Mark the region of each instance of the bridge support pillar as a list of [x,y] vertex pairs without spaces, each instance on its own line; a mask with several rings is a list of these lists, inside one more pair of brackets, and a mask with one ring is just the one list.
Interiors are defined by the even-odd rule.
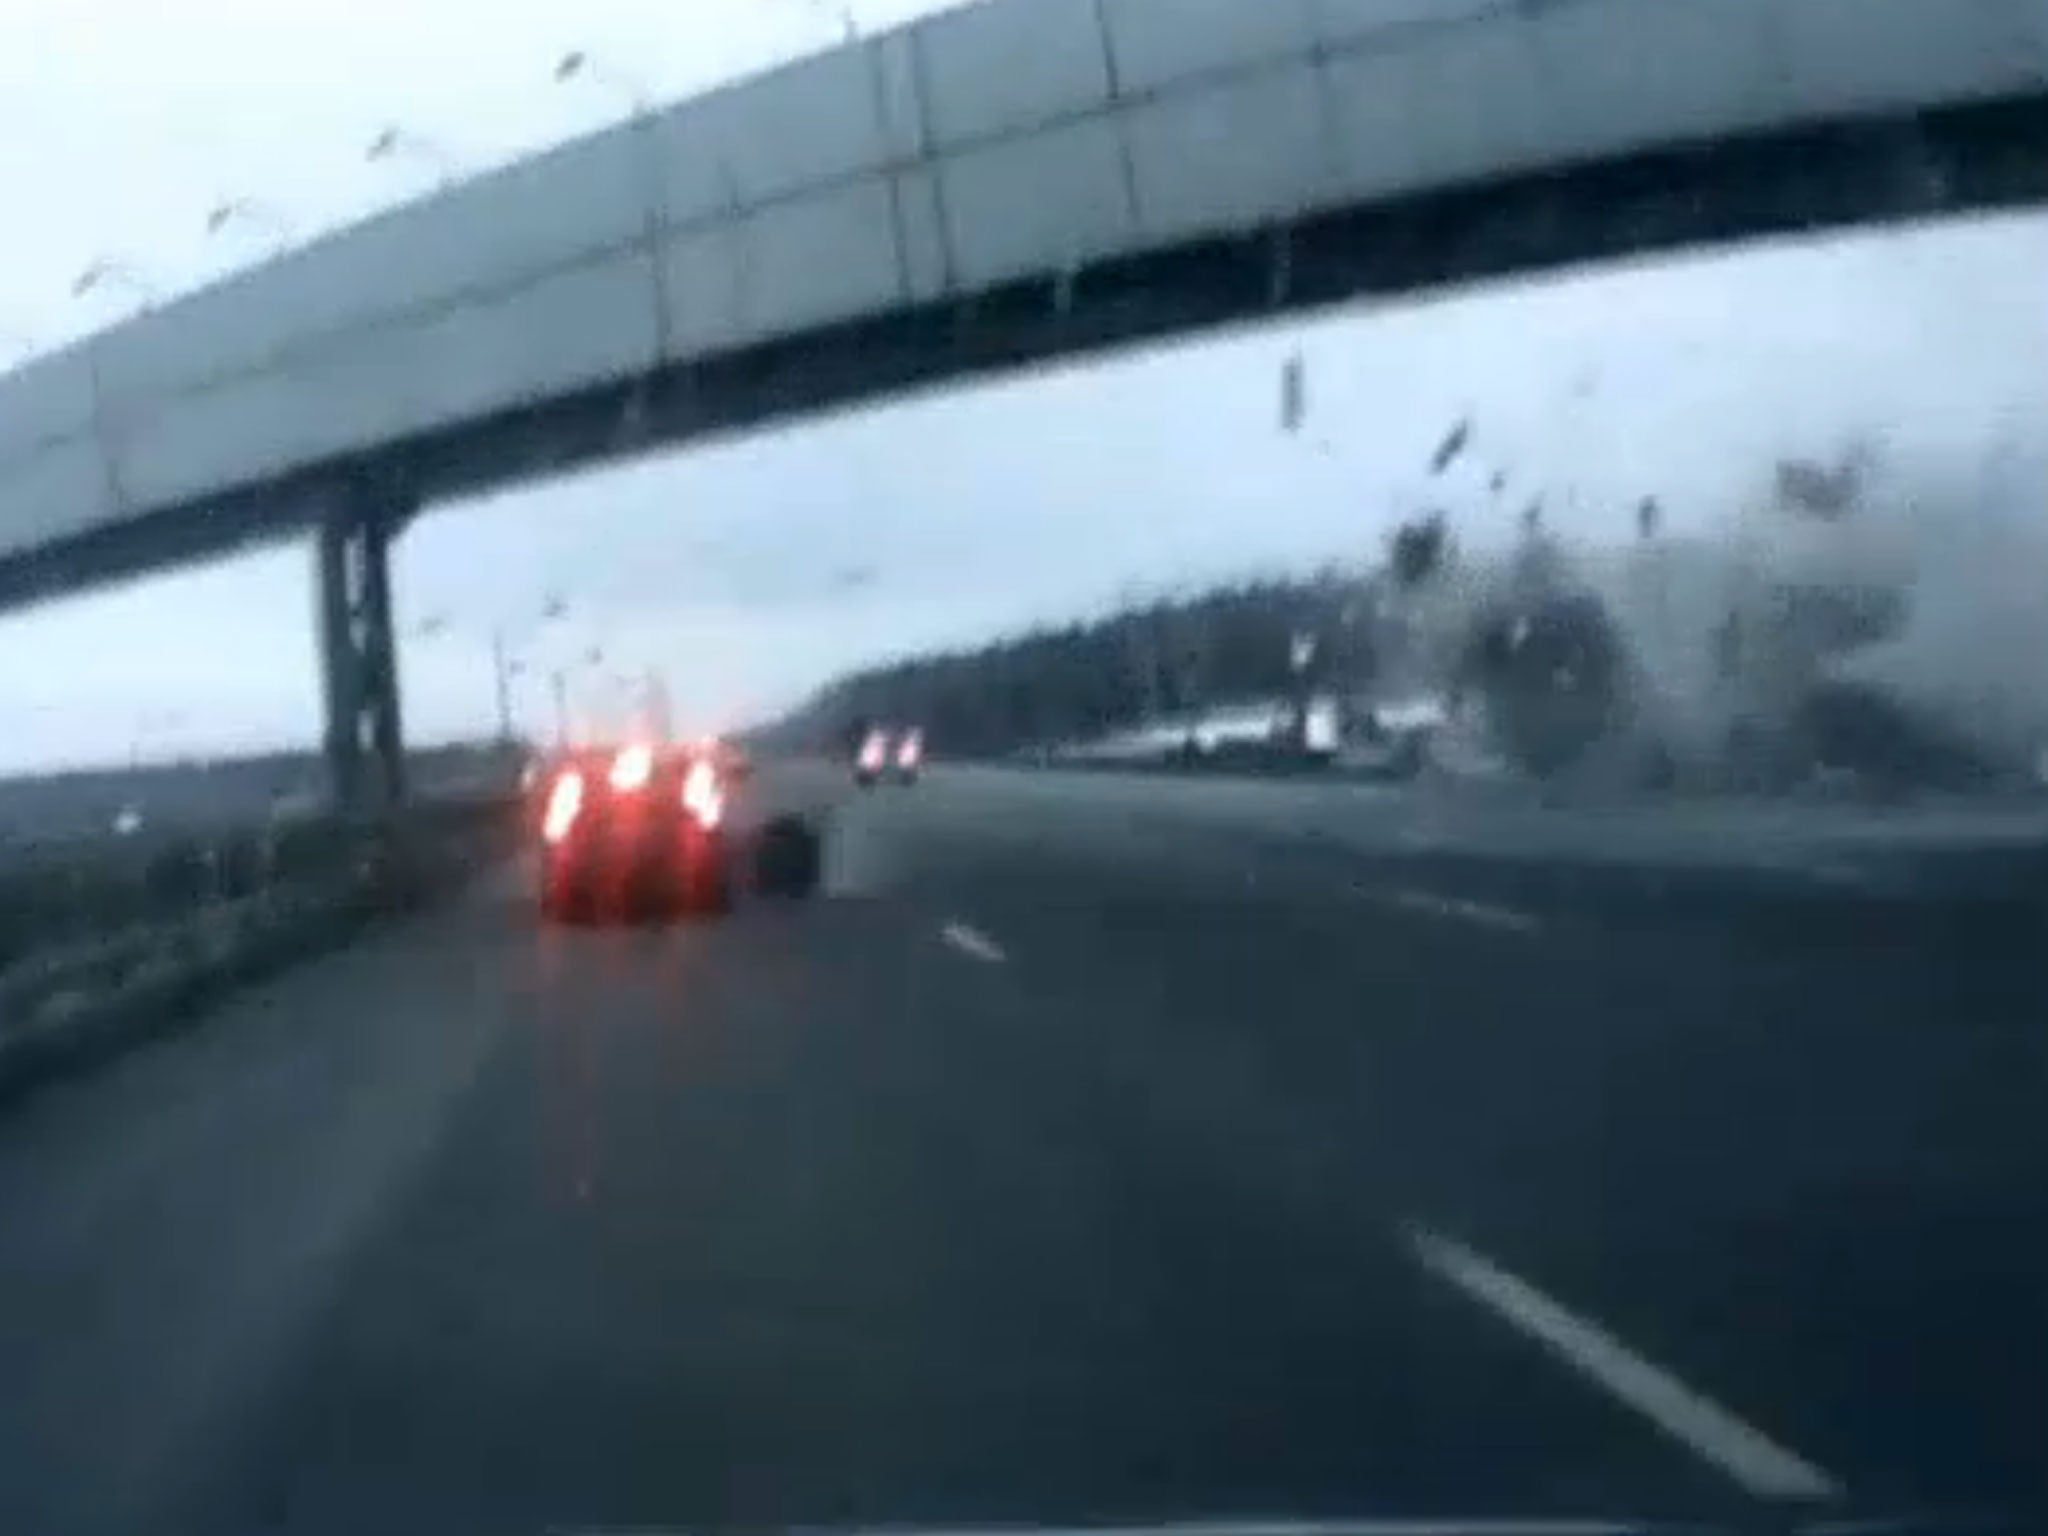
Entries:
[[356,487],[329,514],[318,529],[317,586],[326,721],[325,746],[332,804],[345,815],[378,817],[396,808],[404,795],[403,750],[389,577],[389,545],[415,509],[404,497]]

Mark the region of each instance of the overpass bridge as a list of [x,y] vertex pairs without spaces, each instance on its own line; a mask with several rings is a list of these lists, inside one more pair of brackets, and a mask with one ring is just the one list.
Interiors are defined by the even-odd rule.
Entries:
[[1041,360],[1353,298],[1687,244],[2039,201],[2048,193],[2048,0],[985,0],[633,119],[344,230],[119,325],[0,379],[0,607],[17,606],[267,539],[316,532],[330,765],[340,799],[369,809],[403,792],[386,549],[410,518],[435,499]]

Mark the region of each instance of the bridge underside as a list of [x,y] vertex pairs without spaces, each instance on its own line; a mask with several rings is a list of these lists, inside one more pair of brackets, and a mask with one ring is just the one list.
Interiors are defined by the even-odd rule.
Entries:
[[[391,446],[370,461],[335,462],[0,561],[0,612],[321,527],[324,572],[338,504],[361,509],[364,484],[385,486],[371,563],[381,571],[387,539],[418,506],[645,452],[1054,360],[1369,298],[1717,244],[2048,203],[2048,95],[2022,99],[1687,147],[1365,207],[1091,267],[1064,279],[1019,282],[961,301],[906,310],[663,371]],[[351,799],[399,794],[395,680],[366,757],[376,769],[336,767],[338,789]],[[329,747],[363,737],[360,688],[338,677],[388,678],[389,662],[361,655],[328,673]],[[336,713],[358,708],[345,730]]]

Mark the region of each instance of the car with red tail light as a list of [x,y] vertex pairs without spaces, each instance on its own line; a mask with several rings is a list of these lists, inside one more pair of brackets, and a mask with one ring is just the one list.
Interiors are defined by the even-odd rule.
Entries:
[[677,911],[716,915],[731,906],[733,884],[727,815],[732,768],[718,752],[629,741],[621,746],[567,753],[553,765],[539,799],[540,901],[543,918],[560,921],[591,921]]

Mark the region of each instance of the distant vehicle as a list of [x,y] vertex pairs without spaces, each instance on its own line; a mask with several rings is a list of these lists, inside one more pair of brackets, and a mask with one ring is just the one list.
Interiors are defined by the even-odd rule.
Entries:
[[924,762],[924,736],[921,729],[913,727],[905,730],[896,741],[893,762],[894,776],[899,783],[910,784],[917,780]]
[[544,920],[563,921],[628,917],[652,911],[685,911],[708,916],[724,912],[731,904],[733,884],[726,818],[729,772],[718,754],[699,749],[673,749],[635,742],[615,748],[568,753],[555,765],[541,807],[539,831],[541,850],[540,905]]
[[880,780],[891,762],[891,741],[887,731],[879,727],[870,727],[862,737],[855,757],[854,774],[856,783],[863,787],[873,786]]

